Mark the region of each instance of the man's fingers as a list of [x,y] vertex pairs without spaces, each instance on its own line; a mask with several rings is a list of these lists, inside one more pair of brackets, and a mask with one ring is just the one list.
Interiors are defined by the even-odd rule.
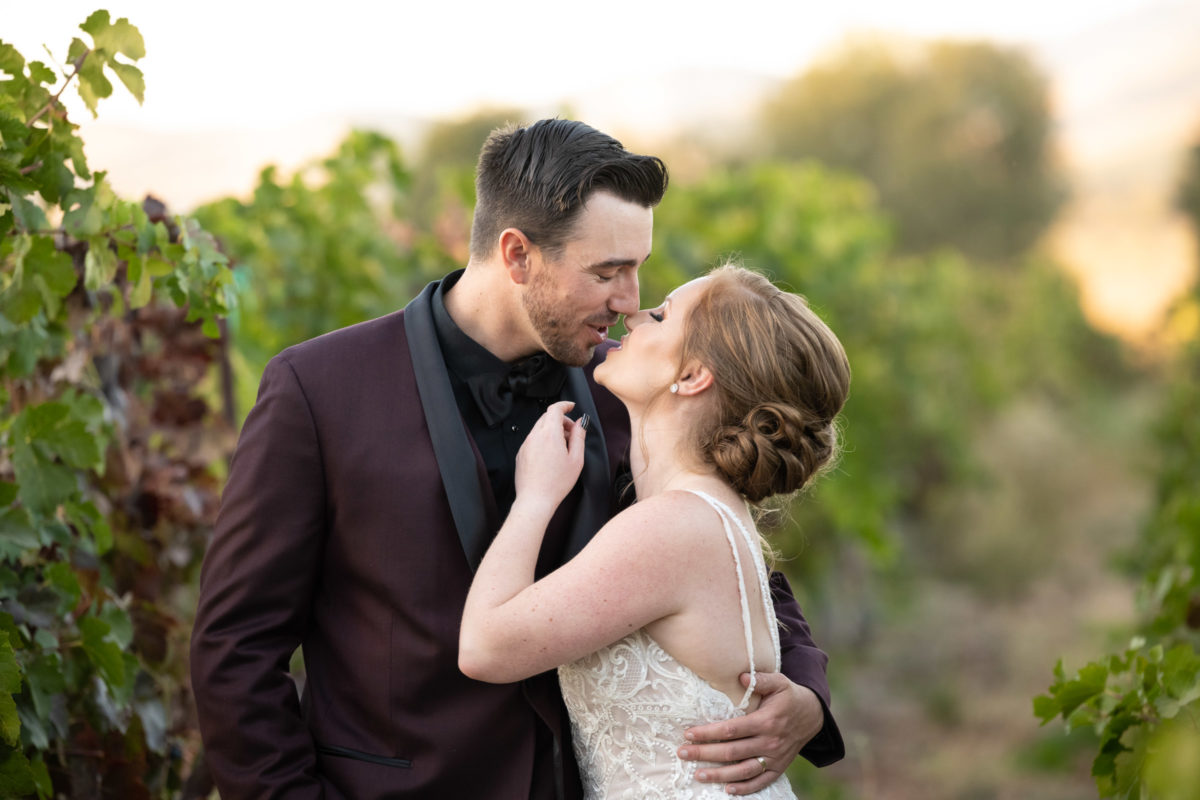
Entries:
[[727,793],[735,795],[743,795],[752,793],[766,787],[778,777],[779,772],[771,768],[769,760],[765,766],[758,758],[753,758],[715,768],[711,767],[702,769],[697,772],[697,779],[705,783],[725,783]]
[[744,716],[728,720],[689,728],[685,734],[689,742],[700,744],[732,741],[752,734],[752,732],[744,729],[743,721],[748,718]]
[[733,741],[703,744],[690,744],[678,749],[679,756],[686,760],[732,764],[754,758],[761,755],[767,757],[769,763],[780,743],[767,737],[753,737]]
[[[781,672],[757,672],[755,694],[764,695],[788,689],[791,681]],[[744,672],[739,676],[742,686],[748,688],[750,684],[750,672]]]

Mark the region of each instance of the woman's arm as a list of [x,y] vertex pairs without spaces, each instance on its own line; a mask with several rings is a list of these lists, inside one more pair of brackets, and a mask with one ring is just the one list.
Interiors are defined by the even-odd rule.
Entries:
[[677,579],[688,564],[687,532],[694,521],[689,513],[678,514],[671,506],[684,504],[677,498],[661,497],[637,504],[611,520],[575,558],[535,584],[534,570],[545,529],[558,504],[572,488],[582,468],[585,430],[564,416],[572,403],[554,403],[529,435],[517,458],[517,495],[509,515],[477,571],[466,602],[460,635],[459,667],[467,676],[492,683],[514,682],[577,659],[679,609],[683,582]]

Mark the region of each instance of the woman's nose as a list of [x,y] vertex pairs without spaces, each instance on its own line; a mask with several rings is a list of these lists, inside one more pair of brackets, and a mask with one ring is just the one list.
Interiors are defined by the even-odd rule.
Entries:
[[636,312],[636,313],[629,315],[625,318],[625,325],[627,329],[631,330],[637,327],[646,321],[648,314],[647,310],[643,309]]

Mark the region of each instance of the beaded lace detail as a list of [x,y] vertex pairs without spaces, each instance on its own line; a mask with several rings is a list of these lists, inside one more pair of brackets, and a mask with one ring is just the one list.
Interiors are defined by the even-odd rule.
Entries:
[[[575,753],[581,770],[586,800],[629,798],[663,800],[698,800],[728,797],[722,784],[702,784],[694,779],[697,768],[713,765],[682,760],[675,754],[688,727],[745,715],[755,682],[750,614],[740,555],[732,530],[735,525],[752,555],[774,648],[775,670],[780,668],[780,644],[766,570],[758,541],[725,504],[700,491],[691,490],[715,509],[721,518],[736,566],[751,685],[739,705],[670,655],[642,629],[575,662],[561,666],[558,672],[561,689],[571,720]],[[772,785],[750,796],[764,800],[794,800],[795,795],[782,775]]]

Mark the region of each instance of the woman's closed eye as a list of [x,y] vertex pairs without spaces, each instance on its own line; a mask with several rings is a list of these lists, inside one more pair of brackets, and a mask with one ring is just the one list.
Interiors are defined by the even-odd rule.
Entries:
[[657,322],[662,322],[664,318],[663,312],[653,311],[649,311],[648,315]]

